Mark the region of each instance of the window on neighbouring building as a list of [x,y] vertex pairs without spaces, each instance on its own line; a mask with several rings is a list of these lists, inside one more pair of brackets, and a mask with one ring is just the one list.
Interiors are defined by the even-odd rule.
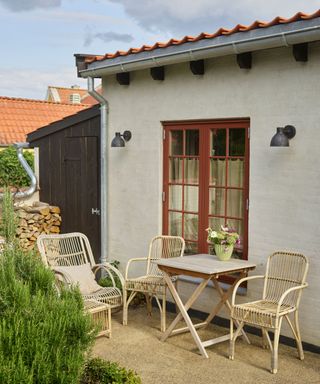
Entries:
[[248,230],[248,193],[249,147],[248,142],[249,120],[224,120],[223,121],[201,122],[164,123],[164,175],[163,234],[178,235],[184,237],[186,244],[186,254],[209,253],[206,228],[210,227],[219,229],[222,224],[234,228],[241,236],[241,245],[234,250],[233,257],[247,258]]

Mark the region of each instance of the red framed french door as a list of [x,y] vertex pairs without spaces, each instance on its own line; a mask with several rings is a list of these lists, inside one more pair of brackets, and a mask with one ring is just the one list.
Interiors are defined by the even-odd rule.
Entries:
[[233,256],[246,259],[248,246],[249,166],[249,119],[233,119],[216,121],[169,122],[163,123],[164,131],[163,184],[163,233],[183,236],[186,242],[186,254],[207,253],[208,249],[206,228],[211,227],[217,229],[222,225],[227,225],[235,229],[241,236],[241,245],[235,249]]

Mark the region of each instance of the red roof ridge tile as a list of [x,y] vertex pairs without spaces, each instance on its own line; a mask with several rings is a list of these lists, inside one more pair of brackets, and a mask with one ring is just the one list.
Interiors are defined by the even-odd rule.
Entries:
[[44,104],[57,105],[63,105],[76,107],[80,105],[81,106],[86,106],[90,107],[93,105],[80,103],[75,104],[69,103],[58,102],[43,100],[35,99],[21,98],[4,96],[0,96],[0,100],[4,100],[21,102],[40,103]]
[[270,27],[279,24],[287,24],[295,21],[312,19],[320,16],[320,8],[312,14],[306,14],[302,12],[299,12],[289,18],[285,18],[278,16],[268,22],[264,22],[257,20],[252,23],[248,26],[238,24],[231,29],[220,28],[212,34],[203,32],[196,36],[191,36],[187,35],[179,39],[172,38],[168,41],[164,43],[160,42],[155,42],[152,46],[144,45],[139,48],[132,47],[126,51],[117,51],[114,53],[107,53],[104,55],[91,56],[85,59],[85,62],[89,64],[93,62],[116,58],[120,56],[126,56],[132,54],[136,54],[145,51],[151,51],[160,48],[166,48],[170,46],[183,44],[187,42],[195,42],[204,39],[211,39],[220,36],[227,35],[231,35],[238,32],[246,32],[254,29]]
[[52,88],[59,89],[68,90],[83,91],[87,91],[87,89],[85,88],[75,88],[69,87],[55,86],[49,85],[48,88]]

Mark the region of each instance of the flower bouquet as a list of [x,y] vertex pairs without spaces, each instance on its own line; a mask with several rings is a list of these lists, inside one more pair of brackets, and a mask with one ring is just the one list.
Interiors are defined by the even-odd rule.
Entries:
[[234,246],[240,244],[240,236],[235,230],[231,228],[225,227],[221,225],[221,229],[216,231],[209,227],[207,230],[208,234],[207,241],[214,245],[216,255],[217,255],[220,260],[227,260],[231,257],[233,250]]

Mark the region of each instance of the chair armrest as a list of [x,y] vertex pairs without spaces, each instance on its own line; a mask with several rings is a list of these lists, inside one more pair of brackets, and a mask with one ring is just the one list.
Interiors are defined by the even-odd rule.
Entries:
[[235,286],[233,291],[232,296],[231,305],[234,306],[235,302],[236,293],[240,285],[245,281],[256,279],[260,279],[266,277],[263,275],[254,275],[256,276],[251,276],[240,279]]
[[133,258],[128,260],[125,272],[125,280],[127,280],[128,276],[129,269],[131,264],[134,262],[138,262],[143,261],[147,262],[148,261],[148,257],[143,257],[145,258]]
[[54,273],[55,277],[55,286],[58,292],[60,293],[61,287],[69,288],[72,286],[73,282],[71,276],[66,273],[59,270],[56,270],[54,267],[49,269]]
[[113,273],[118,277],[122,287],[123,289],[124,284],[124,280],[123,276],[120,271],[109,263],[106,262],[102,264],[95,264],[92,268],[93,273],[96,275],[96,273],[100,270],[105,270],[108,274],[111,279],[113,286],[116,287],[116,283],[115,282]]
[[306,288],[308,285],[308,283],[304,283],[304,284],[290,288],[283,293],[279,300],[277,307],[276,316],[278,316],[281,308],[281,306],[283,302],[287,295],[294,291]]

